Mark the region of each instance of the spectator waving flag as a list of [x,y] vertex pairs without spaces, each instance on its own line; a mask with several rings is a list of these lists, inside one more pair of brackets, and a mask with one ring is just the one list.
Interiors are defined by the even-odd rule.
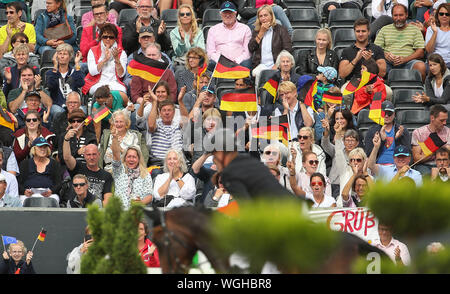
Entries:
[[443,142],[436,132],[432,132],[434,133],[430,133],[429,137],[423,142],[418,142],[418,143],[422,150],[425,155],[428,156],[432,154],[436,151],[441,147],[447,143]]
[[131,60],[127,68],[128,73],[133,76],[138,76],[145,80],[153,83],[157,83],[169,65],[166,63],[151,59],[141,54],[135,54],[134,60]]
[[225,57],[226,56],[221,55],[217,63],[213,73],[212,77],[227,79],[236,79],[245,78],[249,76],[250,75],[250,71],[249,69],[234,62]]
[[96,123],[100,122],[102,119],[106,117],[111,113],[109,109],[104,105],[103,106],[99,108],[95,114],[93,116],[93,121]]
[[267,121],[267,125],[263,125],[259,124],[252,127],[252,137],[257,138],[267,139],[269,140],[273,139],[282,141],[285,146],[288,146],[289,138],[290,140],[290,135],[288,119],[287,115],[283,115],[281,116],[275,117]]
[[343,92],[343,95],[347,95],[351,94],[355,92],[367,84],[373,83],[376,81],[377,75],[364,71],[360,79],[358,78],[354,78],[350,80]]
[[[308,106],[309,106],[316,112],[317,112],[316,107],[321,107],[318,105],[319,101],[317,101],[317,84],[318,80],[316,79],[312,84],[309,90],[306,95],[304,103]],[[321,104],[322,101],[320,101],[320,105]],[[315,100],[316,98],[316,102]]]
[[227,111],[241,112],[244,111],[257,111],[257,100],[256,95],[253,88],[248,88],[244,89],[233,90],[232,92],[224,94],[221,98],[220,106],[220,110]]
[[262,89],[263,88],[268,91],[268,92],[273,98],[273,102],[274,104],[276,99],[278,87],[281,79],[281,75],[277,72],[263,85]]
[[374,94],[372,102],[370,108],[368,118],[375,122],[376,123],[382,125],[384,125],[384,112],[382,109],[382,104],[383,100],[382,93],[378,92]]
[[38,240],[42,242],[44,242],[44,241],[46,237],[46,230],[43,228],[42,228],[38,236],[35,241],[31,250],[33,252],[35,246],[37,241]]

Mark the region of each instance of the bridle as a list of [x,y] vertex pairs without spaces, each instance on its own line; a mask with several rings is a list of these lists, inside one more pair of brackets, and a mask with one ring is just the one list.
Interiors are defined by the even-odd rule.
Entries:
[[163,245],[165,248],[167,260],[169,264],[170,272],[168,273],[176,273],[176,271],[170,266],[171,264],[172,257],[174,257],[176,268],[181,268],[187,274],[189,267],[182,263],[177,254],[173,250],[171,243],[171,239],[177,242],[181,245],[186,249],[189,249],[188,245],[181,239],[172,231],[168,228],[165,219],[165,212],[161,212],[160,215],[161,226],[163,230],[164,235],[163,240]]

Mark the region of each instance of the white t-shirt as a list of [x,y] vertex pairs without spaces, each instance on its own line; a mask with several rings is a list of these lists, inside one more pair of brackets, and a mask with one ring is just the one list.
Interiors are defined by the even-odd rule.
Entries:
[[330,207],[337,202],[335,200],[333,197],[327,196],[325,195],[323,200],[320,204],[316,202],[316,201],[313,196],[313,194],[307,193],[306,194],[306,199],[309,199],[313,201],[314,203],[312,207],[313,208],[325,208]]

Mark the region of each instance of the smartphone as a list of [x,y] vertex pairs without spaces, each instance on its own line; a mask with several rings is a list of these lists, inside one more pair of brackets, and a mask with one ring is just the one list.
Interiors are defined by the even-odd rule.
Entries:
[[88,234],[86,234],[84,238],[85,242],[92,239],[92,235]]

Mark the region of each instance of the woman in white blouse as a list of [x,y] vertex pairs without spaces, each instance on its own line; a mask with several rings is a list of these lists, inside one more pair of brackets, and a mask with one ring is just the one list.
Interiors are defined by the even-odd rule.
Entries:
[[163,206],[168,208],[182,206],[188,204],[187,200],[190,200],[194,198],[196,193],[196,185],[194,177],[188,173],[187,165],[184,156],[181,152],[171,148],[167,153],[164,162],[164,168],[163,166],[164,173],[157,176],[155,180],[154,189],[153,193],[155,200],[163,200]]
[[85,84],[83,88],[83,94],[89,94],[93,95],[98,87],[105,85],[109,86],[111,90],[117,90],[125,93],[127,92],[125,84],[122,81],[125,74],[127,63],[127,56],[123,48],[119,47],[117,41],[118,35],[118,31],[115,25],[107,23],[100,28],[99,38],[101,39],[100,43],[89,50],[87,58],[89,74],[85,77]]

